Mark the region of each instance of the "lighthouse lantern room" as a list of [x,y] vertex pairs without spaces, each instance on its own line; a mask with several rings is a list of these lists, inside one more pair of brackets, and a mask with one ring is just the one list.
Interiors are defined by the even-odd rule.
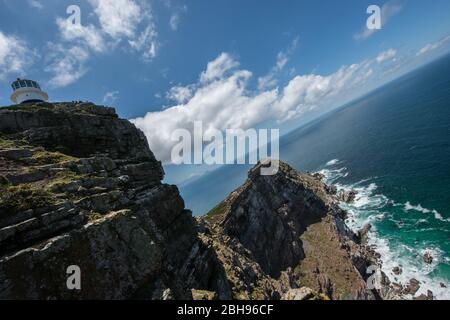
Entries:
[[42,91],[38,83],[35,81],[23,79],[19,78],[11,84],[14,92],[11,96],[11,100],[15,103],[18,104],[34,102],[42,102],[48,100],[48,95],[46,92]]

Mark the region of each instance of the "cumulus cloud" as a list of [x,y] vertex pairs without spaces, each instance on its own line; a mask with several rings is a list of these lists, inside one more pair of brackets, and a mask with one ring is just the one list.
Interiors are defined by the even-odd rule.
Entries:
[[0,31],[0,80],[6,79],[8,77],[12,75],[19,76],[23,76],[24,71],[26,67],[32,64],[36,57],[36,55],[34,51],[30,49],[25,41],[17,37],[13,36],[9,36]]
[[238,67],[240,63],[226,53],[221,53],[218,57],[207,64],[206,70],[202,72],[198,82],[184,87],[178,85],[170,90],[167,95],[177,103],[158,112],[149,112],[143,117],[130,120],[146,134],[151,148],[159,159],[166,163],[170,163],[170,156],[172,148],[177,142],[171,140],[172,133],[177,129],[186,129],[192,132],[194,121],[202,121],[206,133],[214,129],[224,130],[228,128],[235,129],[244,129],[254,128],[268,121],[276,121],[281,122],[294,119],[316,108],[324,106],[338,95],[362,85],[373,75],[372,65],[376,64],[376,59],[367,60],[360,63],[342,67],[332,74],[326,75],[307,74],[294,76],[284,87],[263,90],[251,88],[252,72]]
[[112,91],[110,92],[106,92],[103,98],[102,103],[106,104],[110,103],[111,104],[115,102],[118,99],[119,91]]
[[124,0],[89,0],[99,20],[102,31],[117,42],[126,40],[132,49],[142,53],[144,60],[151,60],[156,56],[158,47],[157,34],[151,9],[148,3],[144,1]]
[[240,64],[235,60],[227,53],[221,53],[217,58],[212,61],[208,63],[207,68],[200,76],[200,80],[202,83],[206,83],[216,79],[222,78],[226,72],[238,66]]
[[191,86],[174,86],[176,87],[172,87],[166,95],[167,98],[179,104],[185,103],[186,102],[192,97],[194,88]]
[[378,55],[376,59],[377,62],[380,63],[386,62],[386,61],[394,59],[397,53],[397,50],[393,49],[389,49],[389,50],[383,52]]
[[94,8],[94,10],[98,17],[102,30],[114,38],[128,37],[131,38],[135,36],[137,25],[141,22],[143,13],[140,6],[135,2],[131,0],[88,0]]
[[50,54],[47,58],[50,61],[44,70],[52,75],[48,83],[51,88],[60,88],[72,84],[82,77],[88,70],[85,64],[89,57],[89,52],[84,47],[74,46],[68,48],[60,44],[49,43],[48,47]]
[[180,14],[178,13],[173,13],[170,18],[169,20],[169,24],[172,30],[175,31],[178,29],[178,26],[180,22]]
[[423,47],[417,52],[417,56],[419,56],[427,54],[440,48],[449,43],[450,43],[450,35],[449,35],[436,42],[427,44]]
[[[44,70],[54,74],[50,81],[50,87],[63,87],[73,83],[84,75],[87,71],[85,65],[92,54],[104,54],[121,45],[126,44],[125,49],[136,52],[141,55],[143,60],[147,62],[156,57],[159,46],[158,37],[149,3],[142,0],[87,0],[91,5],[98,20],[99,26],[92,24],[75,23],[66,17],[60,17],[56,19],[61,41],[55,45],[57,49],[56,53],[52,52],[47,56],[48,65]],[[65,51],[79,52],[81,56],[77,57],[69,53],[66,58],[60,54]],[[56,75],[56,66],[64,66],[65,70],[62,71],[62,75]],[[73,74],[67,73],[66,70],[73,70]]]
[[275,64],[267,75],[258,78],[258,88],[261,90],[269,88],[276,86],[277,82],[277,78],[276,78],[283,69],[288,62],[291,56],[297,47],[299,41],[299,37],[296,37],[285,51],[280,51],[277,55],[277,59]]
[[64,40],[69,41],[79,40],[83,42],[92,50],[98,52],[103,52],[106,47],[106,43],[102,35],[96,27],[92,25],[84,26],[80,24],[75,24],[68,20],[58,17],[56,21],[61,35]]
[[43,9],[43,7],[42,3],[37,0],[28,0],[28,3],[31,7],[39,9]]
[[[381,8],[381,20],[382,28],[384,28],[391,19],[394,16],[401,12],[403,8],[403,2],[398,0],[392,0],[394,1],[389,1],[384,4]],[[360,32],[353,35],[354,39],[358,41],[367,39],[377,31],[380,31],[377,29],[368,29],[365,24]]]
[[146,28],[138,37],[139,38],[129,40],[130,46],[135,50],[143,53],[143,60],[149,61],[156,57],[158,47],[157,34],[156,30],[153,24],[149,24]]

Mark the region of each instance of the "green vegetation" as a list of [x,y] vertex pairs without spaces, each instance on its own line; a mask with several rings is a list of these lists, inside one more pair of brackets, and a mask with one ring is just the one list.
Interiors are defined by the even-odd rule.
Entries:
[[52,195],[51,193],[41,188],[37,188],[29,184],[26,184],[18,186],[2,186],[0,192],[0,213],[15,213],[26,210],[39,208],[55,204],[56,199]]
[[88,217],[89,222],[94,222],[104,217],[103,216],[103,215],[97,212],[93,212],[89,214]]
[[2,109],[7,110],[12,110],[31,111],[35,111],[41,109],[52,109],[54,108],[53,104],[47,103],[41,103],[38,105],[36,105],[31,103],[29,104],[24,104],[14,105],[2,107]]
[[226,203],[225,202],[221,202],[221,203],[209,211],[206,215],[206,216],[211,217],[222,214],[226,211],[227,207]]
[[306,286],[316,291],[319,291],[317,280],[317,275],[314,270],[319,269],[320,273],[328,275],[335,288],[335,294],[344,299],[351,297],[352,287],[359,280],[357,272],[353,266],[345,250],[342,249],[339,241],[332,230],[333,228],[329,220],[325,219],[308,227],[301,237],[304,244],[306,257],[301,262],[294,271],[299,277],[302,286]]
[[226,212],[228,207],[226,201],[224,201],[222,202],[211,210],[205,215],[205,219],[209,222],[214,222],[214,220],[221,217]]
[[39,165],[54,164],[67,161],[76,160],[76,158],[69,156],[59,152],[51,152],[43,150],[39,150],[33,154],[32,159]]
[[58,172],[52,179],[52,180],[47,183],[45,187],[46,190],[54,190],[55,188],[62,187],[71,183],[75,181],[82,180],[84,176],[76,173],[72,171],[66,172],[68,171],[64,171],[62,172]]
[[5,135],[0,135],[0,149],[8,149],[26,146],[28,142],[23,139],[15,139],[11,137],[9,137]]

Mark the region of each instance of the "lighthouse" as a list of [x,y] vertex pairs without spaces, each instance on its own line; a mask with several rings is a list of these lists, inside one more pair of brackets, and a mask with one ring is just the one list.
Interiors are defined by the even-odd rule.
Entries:
[[46,92],[42,91],[38,83],[35,81],[23,79],[19,78],[11,84],[13,90],[13,94],[11,96],[11,100],[16,104],[28,103],[33,102],[43,102],[48,100],[48,95]]

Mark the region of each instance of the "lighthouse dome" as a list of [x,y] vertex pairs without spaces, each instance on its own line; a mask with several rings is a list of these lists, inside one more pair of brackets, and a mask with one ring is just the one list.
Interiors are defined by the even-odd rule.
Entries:
[[48,100],[48,93],[44,92],[36,81],[25,79],[21,79],[19,78],[11,84],[13,90],[13,94],[11,95],[11,99],[14,103],[19,104],[33,102],[42,102]]

